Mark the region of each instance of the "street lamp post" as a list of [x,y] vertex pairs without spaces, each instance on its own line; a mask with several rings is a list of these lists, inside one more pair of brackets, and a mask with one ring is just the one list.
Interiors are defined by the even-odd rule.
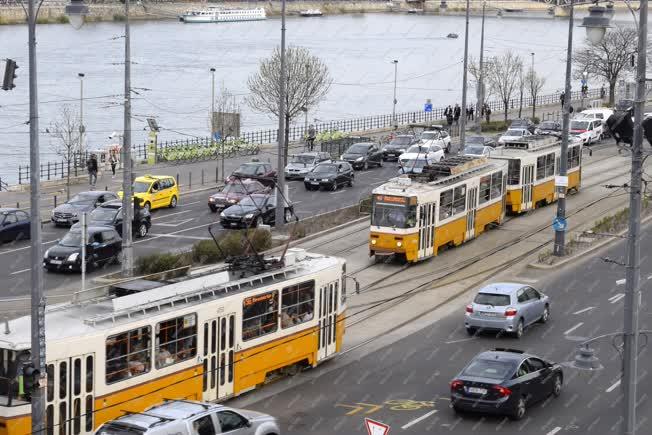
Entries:
[[132,237],[132,221],[133,217],[132,194],[132,170],[131,147],[131,88],[130,84],[131,78],[130,39],[129,8],[130,0],[125,0],[125,59],[124,82],[124,122],[123,145],[123,159],[124,163],[123,176],[123,200],[122,204],[123,212],[122,235],[122,252],[123,256],[122,265],[122,275],[126,277],[131,276],[134,264]]
[[280,57],[279,110],[278,114],[279,118],[278,136],[276,190],[276,196],[275,223],[277,230],[284,228],[284,219],[285,203],[283,195],[285,185],[283,176],[285,151],[287,146],[285,140],[286,86],[287,82],[286,61],[285,33],[286,29],[286,0],[282,0],[281,15],[281,38]]
[[79,144],[79,151],[80,159],[83,159],[84,155],[84,139],[85,127],[83,121],[83,80],[86,74],[82,73],[77,73],[80,80],[80,120],[79,131],[80,135]]
[[482,111],[484,104],[484,63],[483,59],[484,53],[484,37],[485,15],[486,2],[483,2],[482,9],[482,18],[481,31],[480,46],[479,69],[479,75],[477,92],[476,115],[477,122],[476,124],[477,134],[480,135],[482,131],[481,125],[482,119]]
[[392,125],[395,130],[397,128],[396,113],[396,108],[397,100],[396,96],[397,90],[397,71],[398,59],[397,61],[396,59],[391,62],[394,64],[394,78],[393,99],[392,120]]
[[463,73],[462,103],[460,121],[461,121],[459,125],[460,129],[460,136],[459,149],[462,150],[465,145],[465,136],[467,113],[466,115],[467,107],[467,81],[468,59],[468,50],[469,28],[470,0],[466,0],[465,29],[465,41],[464,50]]

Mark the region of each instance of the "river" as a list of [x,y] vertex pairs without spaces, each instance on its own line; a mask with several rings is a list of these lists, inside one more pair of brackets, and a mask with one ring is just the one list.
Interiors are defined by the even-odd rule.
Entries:
[[[309,119],[328,120],[391,113],[394,73],[393,58],[398,60],[397,112],[421,110],[427,98],[437,107],[461,102],[462,65],[464,41],[464,16],[448,16],[371,13],[327,16],[319,18],[288,17],[287,22],[287,40],[289,44],[304,46],[323,59],[330,69],[333,84],[326,98],[309,113]],[[280,19],[271,18],[260,22],[211,24],[184,24],[174,21],[134,22],[132,26],[133,143],[142,143],[146,137],[146,117],[155,117],[162,129],[159,140],[208,135],[211,82],[209,68],[215,66],[218,87],[223,85],[237,98],[242,111],[242,131],[274,128],[277,122],[266,114],[253,112],[245,102],[247,77],[257,70],[258,60],[269,55],[280,39]],[[56,140],[47,131],[60,115],[62,106],[67,105],[76,113],[79,109],[79,71],[84,73],[84,117],[88,147],[102,147],[110,142],[107,136],[122,129],[123,119],[120,93],[123,88],[124,52],[123,23],[88,23],[79,30],[59,24],[37,26],[41,161],[61,160],[55,153]],[[499,55],[510,49],[520,55],[528,68],[533,52],[536,71],[546,77],[545,93],[557,92],[562,88],[568,21],[544,15],[501,17],[487,16],[485,31],[485,56]],[[27,27],[23,26],[0,26],[3,56],[16,60],[19,66],[15,90],[0,93],[0,178],[11,183],[16,181],[18,165],[29,161],[28,108]],[[478,59],[480,44],[480,17],[471,17],[469,54]],[[584,44],[584,29],[575,28],[574,47]],[[632,23],[629,14],[618,14],[615,22]],[[470,88],[469,103],[475,100],[475,90]],[[445,38],[451,32],[460,34],[458,39]],[[601,85],[589,77],[589,86]]]

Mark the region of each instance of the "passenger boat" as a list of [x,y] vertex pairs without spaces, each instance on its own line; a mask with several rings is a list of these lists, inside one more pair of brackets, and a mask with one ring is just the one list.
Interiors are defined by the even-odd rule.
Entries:
[[187,23],[211,23],[224,22],[247,21],[266,20],[266,13],[264,8],[246,9],[226,9],[219,7],[210,7],[205,10],[189,11],[180,16],[179,17],[180,21]]
[[447,38],[452,39],[456,39],[458,38],[458,34],[454,33],[449,33],[447,36]]
[[299,15],[303,17],[319,17],[323,15],[323,14],[320,9],[306,9],[308,10],[303,10],[299,12]]
[[406,12],[409,14],[420,14],[424,12],[424,9],[416,8],[411,8]]

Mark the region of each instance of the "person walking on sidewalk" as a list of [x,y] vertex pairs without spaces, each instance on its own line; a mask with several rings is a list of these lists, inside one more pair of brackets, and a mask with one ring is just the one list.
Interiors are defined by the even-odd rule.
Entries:
[[490,121],[491,110],[488,104],[485,104],[484,110],[486,122],[489,123]]
[[315,128],[313,124],[311,124],[308,129],[307,136],[307,144],[310,152],[313,152],[314,142],[316,138],[316,133]]
[[112,152],[110,156],[110,160],[109,161],[111,168],[112,174],[112,178],[115,178],[116,171],[117,159],[114,153]]
[[458,125],[459,123],[459,119],[461,115],[461,109],[457,103],[455,106],[453,115],[455,124]]
[[89,176],[89,182],[90,186],[94,187],[96,183],[97,180],[98,164],[95,154],[91,154],[91,155],[86,164],[87,164],[87,169]]

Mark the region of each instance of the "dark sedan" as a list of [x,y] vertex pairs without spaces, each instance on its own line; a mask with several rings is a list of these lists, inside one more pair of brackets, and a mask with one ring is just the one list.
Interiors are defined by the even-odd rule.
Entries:
[[208,208],[214,213],[230,206],[238,203],[243,198],[250,194],[267,192],[270,189],[256,180],[246,179],[241,180],[235,180],[219,188],[218,192],[212,195],[208,199]]
[[341,160],[345,161],[352,165],[354,169],[367,169],[372,166],[382,167],[383,153],[377,144],[368,142],[357,143],[350,146],[345,153],[341,156]]
[[[113,227],[87,227],[86,255],[85,259],[87,270],[112,262],[119,264],[121,260],[122,246],[122,239]],[[70,230],[63,238],[45,252],[43,260],[43,266],[48,271],[80,271],[82,262],[82,236],[81,227]]]
[[349,163],[342,161],[336,161],[331,163],[323,163],[316,166],[312,171],[308,173],[304,179],[304,185],[307,190],[315,190],[320,188],[336,191],[338,187],[346,185],[353,187],[354,173],[353,169]]
[[118,195],[112,192],[100,191],[86,191],[77,194],[65,203],[58,206],[51,212],[51,221],[56,225],[66,225],[70,226],[79,221],[81,214],[85,212],[89,213],[98,206],[109,201],[118,199]]
[[405,152],[412,144],[416,143],[416,138],[412,135],[398,135],[382,148],[383,160],[398,160],[399,155]]
[[456,412],[468,411],[507,415],[510,419],[519,420],[525,416],[527,408],[535,403],[546,399],[551,395],[558,397],[561,393],[563,381],[563,372],[561,366],[538,357],[526,354],[521,351],[509,349],[497,349],[478,354],[456,377],[450,384],[451,394],[451,405]]
[[[243,199],[239,203],[224,210],[220,215],[220,219],[221,225],[225,228],[241,228],[256,227],[263,224],[275,225],[276,197],[274,194],[257,194],[250,195]],[[288,222],[292,219],[293,213],[293,206],[289,205],[285,207],[284,214],[285,221]]]
[[555,134],[561,134],[562,126],[560,122],[556,121],[542,121],[536,128],[535,133],[540,135]]
[[30,239],[30,217],[26,212],[13,208],[0,208],[0,243],[5,242],[10,242],[22,239]]
[[535,130],[535,126],[531,120],[529,119],[513,119],[509,127],[509,129],[527,129],[530,133],[534,134]]
[[[102,226],[106,226],[113,227],[122,238],[123,213],[122,212],[122,201],[115,200],[101,205],[91,212],[88,217],[87,226],[91,227]],[[134,210],[132,222],[132,231],[133,235],[141,238],[147,235],[151,226],[151,216],[147,209],[141,208]],[[82,223],[78,222],[71,227],[71,229],[80,229]]]
[[489,146],[495,149],[496,145],[496,141],[492,138],[483,136],[467,136],[465,140],[465,146],[473,145],[480,146]]
[[253,162],[243,163],[225,180],[225,183],[235,182],[238,179],[254,179],[258,181],[263,185],[272,187],[275,185],[277,173],[272,168],[272,164],[264,162],[252,161]]

